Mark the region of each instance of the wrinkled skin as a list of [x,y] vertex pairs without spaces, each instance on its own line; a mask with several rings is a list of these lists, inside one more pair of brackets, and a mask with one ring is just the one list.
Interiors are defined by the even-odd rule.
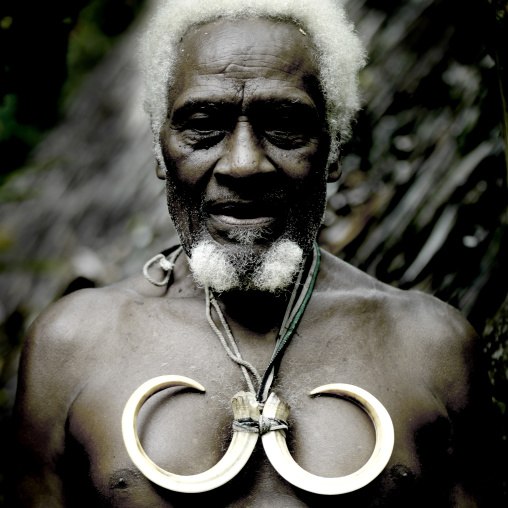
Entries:
[[[309,398],[309,390],[327,383],[349,383],[365,389],[379,399],[391,415],[395,429],[395,450],[384,472],[368,486],[351,494],[327,497],[311,494],[293,487],[275,473],[259,444],[245,469],[234,480],[214,491],[190,496],[163,490],[145,479],[132,464],[123,445],[120,427],[122,410],[131,393],[146,380],[166,373],[191,377],[206,387],[206,394],[172,388],[151,398],[141,412],[138,429],[145,451],[159,466],[181,475],[202,472],[218,461],[230,438],[230,397],[246,387],[239,368],[227,357],[205,318],[203,290],[195,286],[184,255],[179,257],[168,287],[155,288],[140,275],[108,288],[80,291],[64,298],[39,317],[29,333],[23,353],[15,412],[19,506],[69,507],[161,507],[210,505],[228,507],[496,506],[488,501],[490,468],[486,377],[477,364],[480,346],[473,330],[457,311],[429,296],[388,287],[325,252],[314,292],[293,340],[284,356],[274,390],[292,406],[288,443],[295,459],[310,472],[325,476],[341,476],[354,472],[368,460],[374,444],[373,429],[367,416],[352,403],[332,397]],[[194,238],[203,236],[234,250],[240,247],[227,234],[231,228],[254,228],[264,232],[253,248],[262,250],[288,230],[307,250],[322,215],[325,182],[338,177],[338,167],[325,168],[329,141],[324,128],[322,104],[307,39],[292,25],[250,20],[237,23],[216,22],[191,30],[181,43],[186,55],[179,64],[179,79],[171,92],[168,118],[161,135],[168,173],[168,205],[188,250]],[[286,304],[286,297],[239,291],[221,295],[221,304],[243,356],[262,372],[269,361]],[[154,267],[152,277],[162,279],[163,273]],[[271,202],[278,195],[284,206]]]
[[228,243],[228,233],[235,228],[256,227],[260,232],[261,239],[256,246],[261,249],[283,235],[297,241],[306,252],[310,251],[323,215],[326,196],[326,180],[333,181],[340,175],[335,165],[329,173],[326,169],[329,140],[326,131],[324,104],[316,76],[317,71],[312,58],[312,48],[307,38],[294,26],[250,19],[233,24],[221,21],[191,30],[182,46],[178,77],[171,90],[168,117],[160,136],[165,162],[168,168],[167,191],[170,212],[187,252],[192,241],[198,237],[211,239],[222,244]]

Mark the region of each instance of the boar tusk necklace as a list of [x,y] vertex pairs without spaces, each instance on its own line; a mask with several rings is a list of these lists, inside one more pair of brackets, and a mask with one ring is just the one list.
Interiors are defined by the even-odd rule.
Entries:
[[[355,403],[364,410],[371,419],[375,428],[376,442],[373,453],[365,465],[356,472],[346,476],[331,478],[314,475],[301,468],[290,455],[286,442],[287,418],[291,408],[270,391],[276,375],[276,368],[299,323],[312,294],[321,260],[320,247],[314,244],[312,264],[302,286],[304,267],[299,272],[279,333],[274,352],[262,377],[254,367],[242,358],[228,324],[210,288],[205,288],[207,318],[211,327],[219,338],[228,356],[239,365],[245,378],[249,391],[237,393],[231,400],[234,415],[233,426],[233,437],[226,453],[216,465],[203,473],[187,476],[177,475],[163,469],[153,462],[144,451],[137,434],[137,418],[142,405],[155,393],[171,386],[186,386],[204,392],[205,388],[194,380],[183,376],[169,375],[156,377],[142,384],[130,397],[124,409],[122,420],[122,434],[127,451],[132,461],[147,478],[158,485],[169,490],[187,493],[197,493],[212,490],[226,483],[236,476],[248,461],[260,436],[268,459],[281,476],[293,485],[310,492],[325,495],[338,495],[357,490],[368,484],[380,474],[390,459],[394,443],[394,428],[387,410],[373,395],[358,387],[346,384],[328,384],[312,390],[308,395],[329,394],[336,395]],[[168,260],[162,255],[156,256],[146,264],[143,271],[147,279],[154,285],[163,286],[169,282],[170,273],[178,256],[181,252],[181,247]],[[157,262],[167,274],[162,281],[156,281],[148,275],[148,268]],[[213,306],[226,333],[227,340],[212,319],[211,312]],[[255,378],[258,387],[255,391],[251,376]]]

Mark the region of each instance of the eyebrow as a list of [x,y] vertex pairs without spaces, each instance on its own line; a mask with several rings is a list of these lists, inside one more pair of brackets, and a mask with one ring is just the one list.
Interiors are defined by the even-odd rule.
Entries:
[[310,111],[317,110],[316,106],[306,101],[302,101],[298,99],[272,99],[260,102],[256,105],[262,108],[266,107],[267,108],[283,110],[305,110]]
[[[172,111],[172,117],[174,121],[182,120],[198,112],[223,114],[229,111],[232,113],[238,108],[239,102],[233,102],[217,101],[206,99],[190,99],[183,104]],[[277,110],[281,111],[285,110],[313,112],[318,112],[316,106],[308,101],[301,100],[296,98],[281,98],[259,99],[253,99],[247,105],[246,112],[248,115],[250,110]]]
[[222,110],[226,107],[234,107],[234,105],[223,102],[217,101],[196,99],[192,99],[187,101],[183,104],[173,110],[174,113],[180,115],[191,114],[197,111],[207,111]]
[[222,102],[218,102],[207,100],[190,100],[169,112],[168,117],[173,125],[177,126],[183,124],[195,114],[198,113],[202,113],[206,115],[217,115],[224,116],[230,114],[232,114],[236,106],[235,105]]

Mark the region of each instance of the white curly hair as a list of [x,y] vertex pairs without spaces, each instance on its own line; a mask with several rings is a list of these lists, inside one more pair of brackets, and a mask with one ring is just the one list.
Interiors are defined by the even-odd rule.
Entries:
[[315,48],[321,86],[326,103],[326,118],[331,140],[329,160],[337,159],[340,144],[350,137],[351,122],[360,107],[358,75],[366,60],[365,51],[358,35],[338,0],[161,0],[140,41],[140,62],[145,84],[144,107],[149,116],[154,139],[155,155],[162,169],[166,171],[159,139],[160,132],[167,116],[169,90],[175,79],[174,73],[178,56],[177,45],[191,26],[202,24],[218,19],[236,19],[248,17],[265,18],[292,22],[303,29],[311,39]]

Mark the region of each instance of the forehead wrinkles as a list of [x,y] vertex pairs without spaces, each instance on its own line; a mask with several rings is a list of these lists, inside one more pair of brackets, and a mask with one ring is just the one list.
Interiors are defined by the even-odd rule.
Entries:
[[268,41],[260,41],[254,46],[239,46],[237,38],[231,38],[230,44],[215,44],[211,46],[204,46],[200,49],[196,48],[193,52],[194,62],[193,71],[202,75],[220,75],[231,78],[246,79],[258,77],[281,79],[301,76],[314,73],[314,68],[306,51],[302,51],[303,48],[295,48],[294,53],[288,52],[288,44],[284,47],[278,44],[268,44]]
[[189,55],[206,70],[213,73],[228,72],[228,60],[237,64],[243,64],[246,68],[255,67],[259,64],[263,67],[272,67],[284,72],[290,72],[300,67],[307,67],[307,72],[318,71],[313,62],[314,50],[309,38],[303,35],[297,27],[290,23],[257,18],[235,20],[219,20],[192,28],[182,39],[180,46],[180,52]]
[[309,40],[292,24],[263,19],[243,19],[234,21],[228,20],[220,20],[193,28],[185,35],[180,43],[180,57],[177,67],[177,78],[170,93],[172,97],[190,94],[200,96],[213,95],[214,90],[228,93],[240,100],[246,95],[253,95],[259,87],[268,93],[274,91],[290,100],[292,95],[305,95],[308,78],[317,79],[317,69],[313,57],[313,49]]

